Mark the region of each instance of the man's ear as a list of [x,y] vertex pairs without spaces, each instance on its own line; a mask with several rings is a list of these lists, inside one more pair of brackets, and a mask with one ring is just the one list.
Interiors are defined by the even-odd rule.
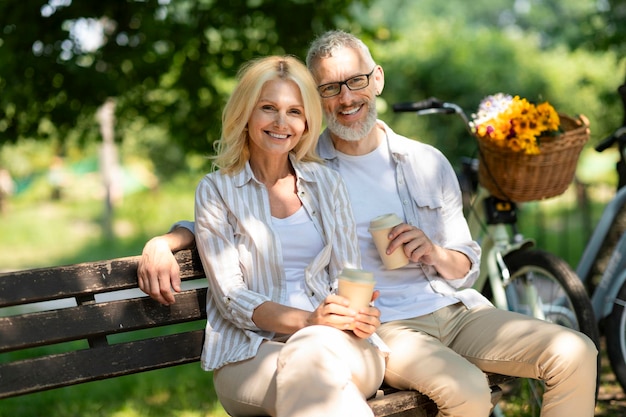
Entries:
[[384,88],[384,72],[383,68],[379,65],[377,65],[375,70],[374,71],[373,78],[375,86],[375,91],[377,96],[381,94]]

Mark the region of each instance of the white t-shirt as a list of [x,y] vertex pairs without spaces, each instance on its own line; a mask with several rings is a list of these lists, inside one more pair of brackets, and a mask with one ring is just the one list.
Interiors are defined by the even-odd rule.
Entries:
[[297,212],[286,218],[281,219],[272,217],[272,225],[274,229],[278,233],[281,245],[286,278],[287,300],[286,305],[308,311],[312,311],[316,308],[306,294],[304,274],[305,269],[310,263],[313,258],[319,254],[323,247],[323,241],[303,206]]
[[385,322],[424,315],[443,307],[458,302],[456,298],[436,293],[424,275],[417,271],[413,274],[406,270],[421,268],[419,264],[413,263],[399,269],[389,270],[385,268],[380,258],[368,229],[370,220],[383,214],[394,213],[404,220],[404,212],[396,184],[395,164],[392,159],[385,139],[378,148],[366,155],[354,156],[337,152],[338,159],[350,163],[339,163],[339,170],[348,190],[357,227],[357,234],[362,257],[363,269],[371,271],[375,274],[376,288],[382,293],[376,303],[381,313],[381,321]]

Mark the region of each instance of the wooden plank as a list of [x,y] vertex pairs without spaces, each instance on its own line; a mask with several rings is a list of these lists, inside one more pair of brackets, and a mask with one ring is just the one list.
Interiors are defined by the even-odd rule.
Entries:
[[[112,291],[136,287],[136,268],[138,257],[131,257],[105,261],[79,264],[75,265],[19,271],[0,275],[0,307],[73,297],[81,294],[94,294],[106,289]],[[129,278],[135,276],[135,282],[129,282]]]
[[[376,416],[411,417],[435,417],[438,411],[435,403],[425,395],[415,391],[399,391],[388,387],[383,394],[367,401]],[[502,397],[502,391],[496,383],[503,383],[515,379],[514,377],[496,374],[487,374],[490,382],[491,390],[491,400],[492,406],[495,406]]]
[[170,306],[163,306],[148,297],[137,298],[92,304],[80,305],[76,307],[4,317],[0,317],[0,352],[4,352],[27,348],[101,336],[198,320],[206,319],[206,287],[182,292],[176,295],[176,303]]
[[488,376],[490,386],[495,387],[493,386],[498,386],[516,379],[516,377],[511,376],[492,373],[487,373],[487,378]]
[[157,369],[199,361],[203,342],[204,330],[195,331],[90,349],[76,351],[44,357],[0,364],[0,399],[82,383]]
[[[140,258],[139,256],[122,258],[49,268],[41,268],[0,274],[0,308],[5,307],[30,303],[74,297],[80,295],[94,294],[128,289],[137,287],[137,264]],[[204,273],[196,250],[185,250],[175,254],[181,269],[181,279],[186,280],[202,278]]]
[[[427,396],[415,391],[397,391],[369,400],[368,403],[376,416],[386,416],[391,415],[406,416],[410,415],[419,416],[435,415],[437,411],[436,405]],[[419,408],[419,414],[417,414],[416,408]],[[410,410],[413,414],[407,414]]]

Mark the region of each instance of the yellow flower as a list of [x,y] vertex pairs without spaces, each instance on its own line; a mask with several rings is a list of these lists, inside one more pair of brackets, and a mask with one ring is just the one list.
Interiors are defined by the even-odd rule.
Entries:
[[540,150],[538,139],[543,135],[557,131],[560,123],[559,117],[553,106],[546,102],[536,105],[523,98],[498,93],[487,97],[481,101],[477,113],[472,115],[473,119],[471,123],[475,135],[481,139],[489,141],[495,144],[509,149],[515,152],[522,152],[526,154],[539,154]]

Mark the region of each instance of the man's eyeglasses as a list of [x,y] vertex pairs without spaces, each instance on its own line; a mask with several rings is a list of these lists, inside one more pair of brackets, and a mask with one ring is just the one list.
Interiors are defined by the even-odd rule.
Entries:
[[340,94],[342,85],[346,85],[347,88],[352,91],[359,90],[366,88],[369,84],[369,80],[374,71],[376,67],[376,65],[369,74],[363,74],[357,75],[348,79],[344,81],[336,82],[329,83],[318,86],[318,91],[321,97],[326,98],[332,97]]

